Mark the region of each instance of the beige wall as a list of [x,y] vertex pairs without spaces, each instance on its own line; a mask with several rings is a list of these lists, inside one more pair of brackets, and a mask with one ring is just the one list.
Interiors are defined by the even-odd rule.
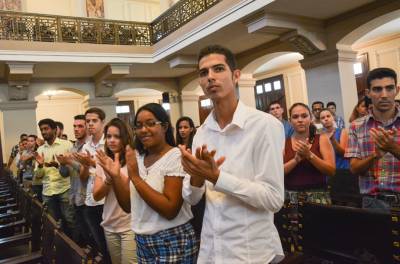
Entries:
[[[36,112],[36,117],[37,121],[46,118],[50,118],[54,120],[62,122],[64,125],[64,133],[67,134],[69,139],[74,139],[73,126],[73,116],[84,113],[83,102],[84,98],[83,98],[71,99],[60,99],[42,100],[38,101]],[[40,135],[40,131],[37,127],[37,135]]]
[[368,53],[369,67],[371,70],[375,68],[382,67],[388,67],[394,69],[400,76],[400,34],[390,37],[384,38],[378,41],[367,43],[363,45],[359,45],[354,47],[359,54]]
[[23,109],[24,106],[17,102],[16,104],[18,104],[20,109],[13,109],[3,110],[0,115],[1,119],[0,124],[2,125],[1,128],[2,150],[3,156],[3,162],[7,163],[9,157],[11,152],[12,147],[19,142],[19,135],[23,133],[32,134],[36,134],[36,129],[37,125],[36,118],[36,114],[34,109],[30,107],[27,109]]
[[[160,0],[104,0],[104,11],[106,19],[122,20],[146,22],[150,22],[160,14]],[[86,0],[25,0],[23,7],[24,12],[47,14],[67,16],[86,16]]]
[[[368,57],[370,70],[380,67],[388,67],[394,69],[397,73],[398,76],[400,76],[400,34],[396,35],[387,37],[376,41],[362,44],[354,47],[359,54],[367,53]],[[396,97],[400,100],[400,94]]]
[[142,106],[148,103],[160,103],[162,99],[162,96],[160,91],[159,95],[153,95],[145,96],[147,95],[128,96],[118,97],[118,100],[121,101],[134,101],[135,112]]

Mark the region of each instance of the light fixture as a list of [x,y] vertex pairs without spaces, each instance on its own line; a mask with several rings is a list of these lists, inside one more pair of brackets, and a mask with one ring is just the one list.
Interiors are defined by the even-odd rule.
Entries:
[[162,107],[167,111],[171,110],[170,109],[170,103],[162,103]]
[[53,90],[48,90],[44,92],[43,91],[43,95],[48,96],[48,99],[51,100],[51,97],[57,94],[57,91]]

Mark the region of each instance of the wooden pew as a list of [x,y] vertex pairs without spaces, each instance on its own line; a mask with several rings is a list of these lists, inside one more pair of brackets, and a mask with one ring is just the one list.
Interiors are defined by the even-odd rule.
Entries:
[[46,263],[52,263],[55,258],[54,241],[55,234],[60,228],[60,223],[55,220],[50,214],[46,213],[44,213],[42,219],[42,251],[43,261]]
[[88,263],[88,252],[79,247],[76,243],[69,238],[66,234],[59,230],[56,230],[54,238],[55,252],[55,263],[64,264],[79,263],[83,264]]
[[[23,216],[22,220],[18,211],[15,217],[10,217],[11,221],[2,225],[0,229],[2,233],[0,240],[0,249],[6,249],[12,247],[26,244],[30,242],[32,238],[31,228],[31,207],[33,198],[29,194],[28,192],[24,190],[20,187],[20,190],[18,191],[20,207],[21,212]],[[22,232],[15,232],[19,229]]]
[[343,264],[350,263],[392,263],[392,234],[391,219],[389,214],[382,213],[364,209],[340,206],[330,206],[317,204],[306,203],[299,208],[300,215],[299,215],[303,248],[304,255],[312,256],[316,256],[331,262]]
[[30,226],[31,234],[30,242],[31,244],[31,251],[27,254],[21,255],[1,260],[0,264],[35,263],[42,263],[43,258],[41,248],[42,240],[41,242],[42,224],[43,205],[37,200],[33,198],[31,209],[31,228]]
[[350,173],[350,171],[341,171],[341,172],[332,177],[328,177],[328,186],[332,202],[335,205],[340,205],[345,206],[356,207],[361,208],[362,202],[362,196],[360,195],[359,188],[358,177]]

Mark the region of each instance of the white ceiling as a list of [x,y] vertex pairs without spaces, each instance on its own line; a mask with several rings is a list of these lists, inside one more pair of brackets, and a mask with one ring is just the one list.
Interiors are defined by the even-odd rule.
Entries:
[[264,72],[268,72],[276,69],[295,64],[296,63],[300,60],[304,58],[300,53],[289,53],[274,58],[268,61],[255,70],[254,74],[256,74]]
[[354,43],[356,45],[366,42],[372,41],[377,39],[396,34],[400,34],[400,18],[393,20],[369,32],[361,38]]

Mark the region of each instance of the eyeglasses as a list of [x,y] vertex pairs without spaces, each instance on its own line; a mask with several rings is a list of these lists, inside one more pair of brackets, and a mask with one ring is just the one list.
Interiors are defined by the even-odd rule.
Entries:
[[143,123],[139,123],[135,124],[133,128],[135,129],[133,130],[139,130],[143,128],[144,127],[148,128],[152,128],[159,124],[161,124],[164,122],[152,120],[149,120]]

